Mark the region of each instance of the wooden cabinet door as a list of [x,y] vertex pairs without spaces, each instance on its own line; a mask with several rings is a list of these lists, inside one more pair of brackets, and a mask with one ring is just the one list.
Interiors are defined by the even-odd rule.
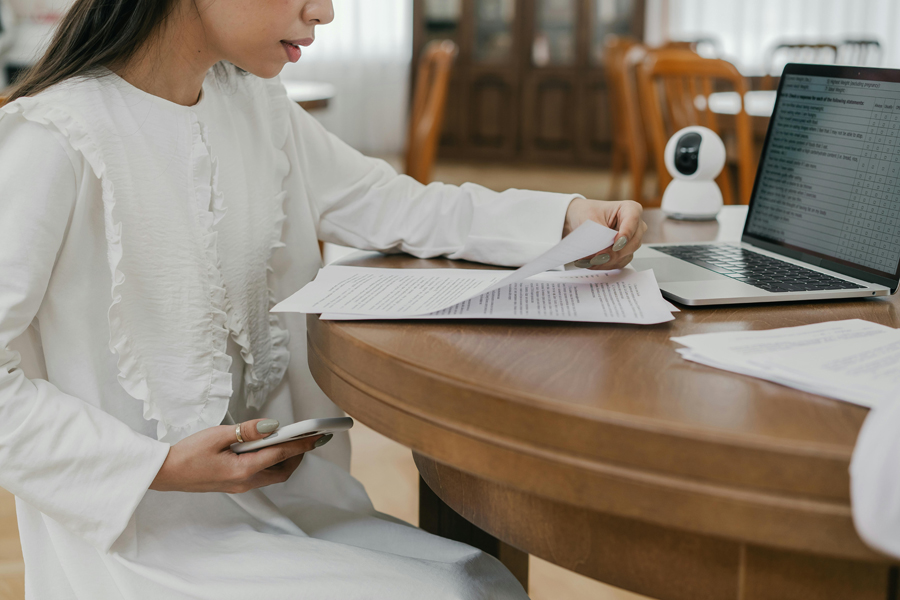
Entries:
[[[602,66],[603,43],[607,35],[630,35],[642,39],[645,0],[438,0],[431,6],[425,0],[415,0],[414,57],[418,57],[424,44],[433,39],[447,37],[459,43],[460,51],[451,81],[439,154],[444,158],[517,160],[608,165],[612,139],[608,96]],[[458,8],[435,10],[434,6],[452,6]]]
[[582,111],[579,115],[577,154],[581,163],[608,166],[611,161],[613,136],[612,115],[603,64],[605,49],[609,36],[628,36],[639,40],[643,38],[645,0],[584,0],[586,4],[584,13],[586,49],[580,87]]
[[517,136],[519,107],[520,85],[516,74],[507,70],[487,67],[473,67],[470,71],[465,104],[466,120],[466,149],[473,157],[515,158],[517,152]]
[[464,81],[464,76],[455,71],[450,79],[441,136],[439,143],[442,155],[447,150],[460,152],[465,143],[465,127],[464,92],[466,88]]
[[577,131],[581,106],[579,79],[585,60],[584,40],[586,31],[584,24],[585,0],[526,0],[526,40],[529,46],[529,52],[523,97],[524,108],[521,121],[523,156],[527,160],[571,163],[577,159]]
[[[440,153],[441,157],[454,158],[515,159],[518,154],[518,118],[521,92],[520,73],[522,0],[459,0],[461,21],[457,37],[460,48],[449,90]],[[423,0],[415,0],[424,8]]]
[[574,70],[561,70],[556,69],[532,72],[527,77],[523,97],[523,108],[521,122],[524,158],[528,160],[570,162],[576,159],[576,145],[580,108],[578,77]]
[[598,70],[585,77],[580,83],[579,88],[582,109],[578,116],[576,147],[580,162],[595,165],[609,165],[611,157],[613,129],[611,120],[612,116],[607,85],[602,72]]

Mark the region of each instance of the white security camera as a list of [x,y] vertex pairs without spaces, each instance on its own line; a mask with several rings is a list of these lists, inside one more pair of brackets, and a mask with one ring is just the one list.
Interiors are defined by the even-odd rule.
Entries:
[[706,220],[715,219],[723,204],[722,192],[714,180],[721,172],[725,165],[726,153],[725,146],[721,139],[714,131],[702,126],[691,126],[676,132],[667,144],[664,157],[667,170],[674,179],[667,187],[663,195],[661,208],[669,218],[684,220]]

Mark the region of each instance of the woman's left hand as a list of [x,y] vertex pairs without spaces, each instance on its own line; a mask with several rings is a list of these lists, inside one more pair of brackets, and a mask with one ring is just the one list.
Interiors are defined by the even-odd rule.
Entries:
[[597,270],[609,270],[622,268],[631,262],[634,252],[640,247],[643,236],[647,229],[646,223],[641,219],[643,210],[641,205],[633,201],[600,201],[577,198],[571,202],[567,210],[563,232],[563,238],[586,221],[591,220],[617,231],[617,235],[612,246],[575,262],[576,267]]

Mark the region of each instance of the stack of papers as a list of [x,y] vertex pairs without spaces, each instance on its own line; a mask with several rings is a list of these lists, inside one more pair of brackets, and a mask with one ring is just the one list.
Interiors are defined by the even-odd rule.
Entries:
[[858,319],[760,331],[746,331],[691,335],[671,339],[686,347],[677,350],[685,359],[721,369],[761,378],[790,387],[836,399],[870,407],[897,397],[900,389],[900,330]]
[[273,312],[295,312],[321,314],[322,319],[455,319],[463,318],[528,319],[643,324],[654,324],[672,320],[675,308],[663,299],[652,271],[637,272],[630,269],[606,272],[581,269],[573,271],[550,271],[567,263],[591,255],[612,245],[616,232],[593,222],[587,222],[549,251],[515,271],[455,269],[384,269],[344,266],[329,266],[319,271],[315,280],[273,308]]

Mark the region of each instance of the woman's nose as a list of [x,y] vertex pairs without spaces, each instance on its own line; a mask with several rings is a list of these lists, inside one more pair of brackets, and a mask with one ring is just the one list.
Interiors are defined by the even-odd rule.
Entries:
[[332,0],[311,0],[305,4],[301,14],[304,22],[314,25],[324,25],[330,23],[334,20],[334,10]]

